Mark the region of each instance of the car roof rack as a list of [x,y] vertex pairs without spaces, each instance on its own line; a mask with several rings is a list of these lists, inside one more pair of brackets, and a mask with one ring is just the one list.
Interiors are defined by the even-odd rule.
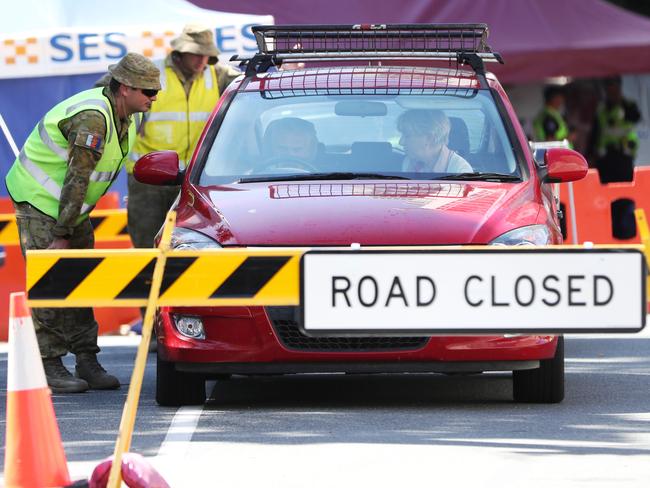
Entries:
[[284,62],[314,62],[382,60],[446,60],[471,67],[478,76],[483,87],[487,87],[484,62],[503,62],[499,53],[493,52],[487,42],[488,24],[367,24],[345,25],[272,25],[251,27],[258,45],[258,53],[250,57],[233,56],[230,61],[239,61],[247,77],[264,72],[274,66],[279,67]]

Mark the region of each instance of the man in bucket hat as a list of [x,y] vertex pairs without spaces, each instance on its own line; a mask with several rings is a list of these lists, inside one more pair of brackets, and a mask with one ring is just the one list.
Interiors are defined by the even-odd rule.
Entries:
[[162,89],[150,112],[146,114],[138,132],[138,138],[126,165],[128,176],[128,228],[134,247],[152,247],[155,235],[163,224],[167,212],[173,203],[179,191],[179,186],[166,187],[147,185],[136,181],[132,175],[134,163],[144,154],[159,150],[173,150],[177,152],[182,166],[187,165],[210,114],[227,85],[241,73],[235,68],[217,62],[219,52],[215,44],[212,30],[200,25],[186,25],[180,36],[171,41],[172,51],[160,66]]
[[[31,133],[5,178],[8,191],[14,203],[22,251],[34,249],[88,249],[94,246],[93,229],[88,216],[99,199],[109,188],[118,174],[134,142],[136,133],[131,115],[149,110],[160,88],[159,70],[151,61],[139,54],[129,53],[109,69],[111,79],[108,86],[83,91],[61,102],[47,112]],[[53,309],[39,308],[31,311],[48,384],[54,393],[76,393],[90,389],[114,389],[120,386],[118,379],[105,371],[96,359],[98,327],[91,308],[69,309]],[[76,356],[76,378],[65,368],[61,358],[70,351]]]

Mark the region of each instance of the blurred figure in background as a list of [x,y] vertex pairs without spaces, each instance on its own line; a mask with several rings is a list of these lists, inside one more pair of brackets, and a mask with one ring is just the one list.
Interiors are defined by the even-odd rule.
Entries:
[[569,140],[571,146],[573,142],[573,138],[569,130],[568,126],[562,113],[565,105],[565,94],[562,86],[550,85],[544,89],[544,106],[533,122],[534,139],[537,141],[561,141],[565,139]]
[[172,51],[160,66],[162,90],[139,126],[138,137],[126,165],[128,176],[128,228],[134,248],[152,247],[155,235],[163,224],[167,213],[179,193],[180,186],[165,187],[149,185],[137,182],[132,175],[134,164],[142,155],[159,150],[173,150],[178,152],[181,168],[188,164],[203,129],[220,96],[232,80],[241,73],[234,68],[217,62],[219,52],[215,44],[213,31],[205,26],[186,25],[179,37],[171,41]]
[[635,103],[623,97],[620,77],[613,77],[605,80],[605,102],[598,108],[590,140],[591,155],[595,160],[595,165],[599,172],[601,183],[624,181],[632,181],[634,174],[634,161],[639,144],[639,138],[634,126],[640,121],[640,113]]

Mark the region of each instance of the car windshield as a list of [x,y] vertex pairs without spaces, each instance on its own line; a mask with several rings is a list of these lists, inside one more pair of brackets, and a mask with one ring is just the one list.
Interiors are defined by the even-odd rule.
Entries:
[[209,185],[290,179],[347,179],[370,178],[411,179],[470,179],[493,178],[511,181],[519,179],[520,171],[503,123],[490,93],[483,90],[467,90],[460,93],[436,90],[425,94],[399,93],[379,95],[357,94],[309,94],[271,97],[259,92],[242,92],[235,96],[208,151],[198,184]]

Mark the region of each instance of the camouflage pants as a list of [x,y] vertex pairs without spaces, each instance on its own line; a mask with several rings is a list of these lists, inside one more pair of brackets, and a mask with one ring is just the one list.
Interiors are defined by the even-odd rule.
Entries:
[[[97,344],[98,325],[95,320],[92,308],[36,308],[31,310],[41,355],[44,359],[63,356],[70,352],[77,354],[87,352],[96,354],[100,350]],[[46,249],[53,239],[52,231],[55,225],[55,220],[45,215],[27,203],[14,203],[22,253],[24,257],[27,250]],[[90,249],[94,247],[93,227],[87,218],[85,221],[75,227],[70,242],[71,248],[80,249]]]
[[175,186],[166,187],[144,184],[137,181],[130,173],[128,179],[128,198],[127,202],[128,222],[128,231],[135,248],[149,248],[154,247],[154,238],[165,222],[166,215],[179,193],[181,187]]

